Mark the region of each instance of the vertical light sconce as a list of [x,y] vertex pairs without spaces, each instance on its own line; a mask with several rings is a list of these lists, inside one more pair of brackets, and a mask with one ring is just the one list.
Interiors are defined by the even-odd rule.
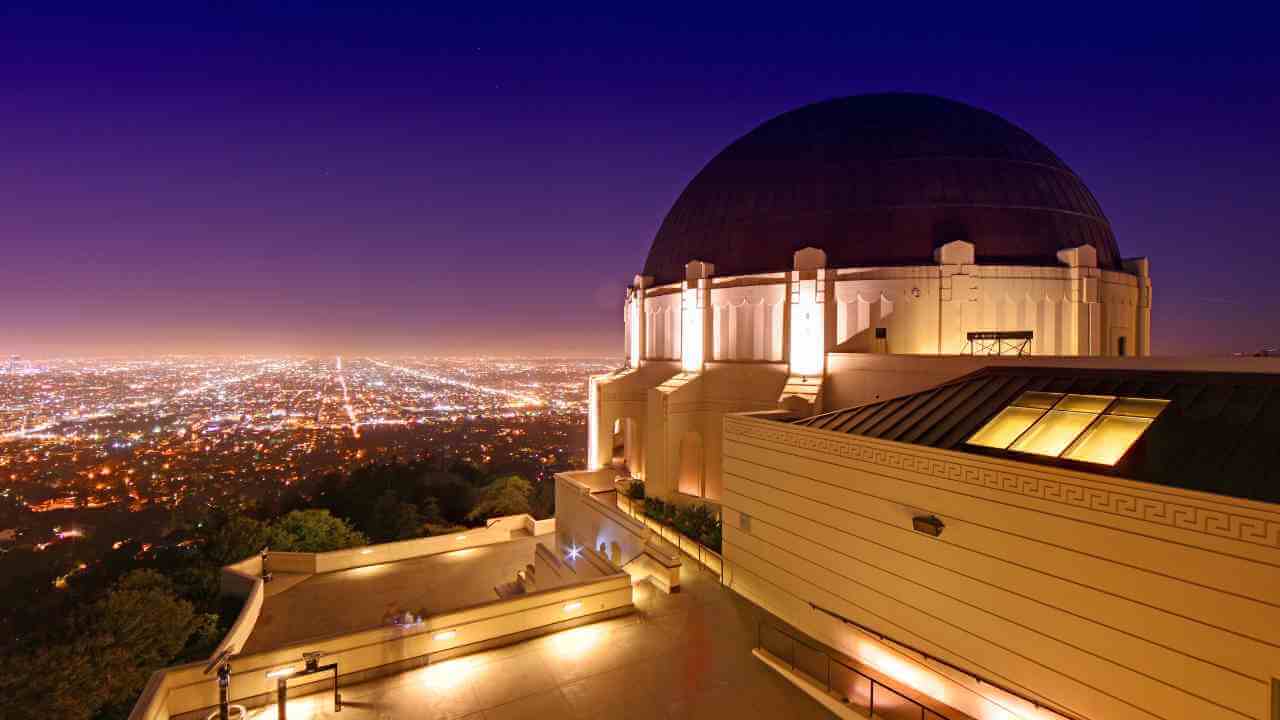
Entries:
[[796,271],[792,273],[790,308],[790,375],[807,377],[822,376],[824,368],[824,346],[825,334],[824,311],[824,271],[820,269],[815,271]]

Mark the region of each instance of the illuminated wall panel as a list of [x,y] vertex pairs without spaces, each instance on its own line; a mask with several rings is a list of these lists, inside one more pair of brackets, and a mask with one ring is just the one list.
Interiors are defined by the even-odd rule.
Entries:
[[790,375],[817,376],[823,373],[825,357],[824,346],[825,335],[821,281],[816,279],[801,279],[792,281],[790,331]]

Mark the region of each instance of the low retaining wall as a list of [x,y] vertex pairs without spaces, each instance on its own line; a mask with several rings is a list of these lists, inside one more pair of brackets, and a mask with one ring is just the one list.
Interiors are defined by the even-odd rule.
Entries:
[[239,597],[248,597],[253,590],[256,583],[260,582],[262,574],[262,559],[260,555],[254,555],[237,563],[223,567],[220,572],[219,589],[221,595]]
[[[269,552],[266,563],[268,570],[273,573],[286,574],[319,574],[431,555],[454,550],[509,541],[513,532],[504,524],[498,524],[490,527],[469,529],[452,534],[358,547],[321,553]],[[528,525],[522,520],[518,523],[521,530],[535,522],[530,518]]]
[[[518,640],[547,629],[631,609],[630,577],[597,558],[592,559],[605,576],[583,583],[486,603],[433,617],[414,629],[379,628],[233,659],[232,691],[236,703],[266,702],[275,684],[265,678],[265,670],[300,660],[302,650],[320,650],[339,663],[343,679],[359,681],[409,668],[440,652],[464,653],[469,646],[514,637]],[[264,569],[279,575],[309,575],[367,566],[509,541],[516,532],[540,535],[556,531],[555,519],[536,520],[527,514],[494,519],[487,527],[464,530],[453,534],[318,553],[268,552]],[[217,701],[216,679],[205,673],[209,660],[158,671],[152,675],[130,714],[128,720],[162,720],[211,708]],[[245,598],[245,604],[234,624],[210,658],[238,652],[251,633],[259,617],[268,588],[263,583],[264,560],[258,554],[221,569],[219,584],[221,594]],[[447,628],[455,633],[445,640],[434,637]],[[581,602],[573,611],[565,612],[564,603]]]
[[[337,662],[343,683],[360,682],[425,664],[434,654],[463,654],[470,648],[486,647],[507,638],[520,639],[573,624],[627,612],[632,608],[632,593],[629,575],[618,573],[603,578],[504,600],[498,600],[428,618],[421,625],[406,629],[386,627],[299,644],[267,652],[233,658],[232,699],[239,704],[254,705],[270,702],[275,683],[264,675],[268,670],[285,665],[300,665],[302,651],[322,651],[325,662]],[[130,716],[130,720],[166,720],[171,717],[201,717],[216,705],[218,691],[215,676],[205,673],[206,661],[167,669],[154,674]],[[317,677],[314,682],[291,689],[295,696],[327,688],[326,678]]]
[[[603,543],[604,553],[615,565],[624,566],[645,552],[649,542],[650,533],[643,524],[620,510],[613,498],[613,472],[609,470],[558,472],[556,481],[557,532],[563,544],[573,543],[598,550]],[[608,502],[600,501],[599,494],[607,495]]]

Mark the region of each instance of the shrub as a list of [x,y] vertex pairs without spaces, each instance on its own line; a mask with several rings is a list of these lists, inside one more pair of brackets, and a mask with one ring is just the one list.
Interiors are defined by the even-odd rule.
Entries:
[[643,481],[633,479],[624,492],[625,496],[633,500],[645,500],[646,498],[644,485]]
[[708,534],[718,521],[715,511],[709,506],[704,504],[682,506],[678,510],[673,524],[679,532],[692,539],[700,541],[703,536]]
[[675,506],[658,498],[650,497],[644,498],[643,514],[651,518],[660,523],[669,525],[673,524],[675,512]]
[[678,506],[657,498],[645,497],[642,513],[660,523],[673,527],[681,534],[700,543],[718,553],[722,551],[722,522],[714,508],[706,504],[699,504]]
[[718,554],[722,552],[722,521],[718,518],[712,526],[708,529],[699,537],[699,541],[705,546]]

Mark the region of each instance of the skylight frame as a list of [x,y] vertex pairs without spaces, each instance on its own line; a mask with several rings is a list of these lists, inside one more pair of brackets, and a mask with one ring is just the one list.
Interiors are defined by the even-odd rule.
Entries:
[[[989,419],[965,441],[966,445],[991,451],[1113,468],[1140,441],[1155,421],[1170,405],[1167,399],[1080,393],[1025,391]],[[1046,445],[1052,434],[1043,439],[1039,436],[1054,431],[1049,423],[1059,423],[1074,419],[1076,426],[1064,442],[1061,436]],[[1022,429],[1015,433],[1001,432],[1000,423],[1016,422]],[[1039,413],[1034,419],[1023,425],[1029,412]],[[1079,423],[1085,417],[1089,418],[1087,422]],[[1000,443],[1010,437],[1006,444]]]

